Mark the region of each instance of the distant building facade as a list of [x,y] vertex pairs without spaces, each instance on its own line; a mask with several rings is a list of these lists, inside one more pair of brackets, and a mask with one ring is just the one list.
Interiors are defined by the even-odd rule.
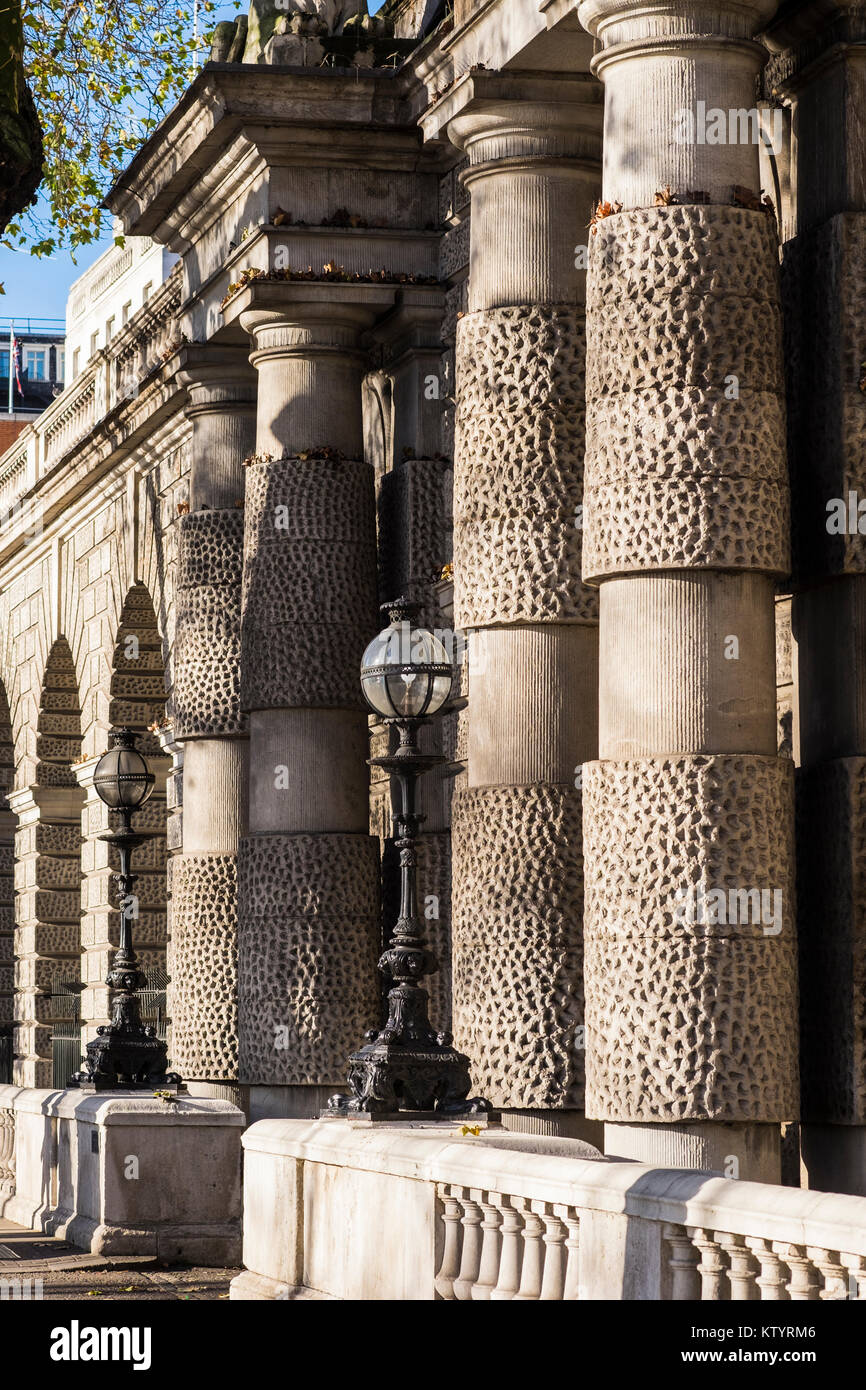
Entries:
[[61,331],[54,332],[23,326],[11,325],[14,338],[10,338],[8,325],[0,323],[0,449],[5,451],[14,441],[25,426],[50,404],[63,389],[65,368],[65,334]]
[[[66,309],[67,384],[73,383],[97,352],[110,346],[131,318],[163,282],[177,260],[176,256],[148,237],[131,236],[104,252],[70,287]],[[115,223],[116,233],[120,235],[120,227]]]

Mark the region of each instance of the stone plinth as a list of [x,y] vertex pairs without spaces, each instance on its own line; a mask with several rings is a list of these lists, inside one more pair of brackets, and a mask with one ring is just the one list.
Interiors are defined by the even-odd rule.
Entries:
[[241,1132],[246,1122],[242,1111],[223,1101],[185,1098],[167,1103],[146,1092],[138,1094],[111,1092],[87,1096],[77,1091],[23,1090],[0,1086],[0,1104],[15,1109],[15,1194],[4,1206],[4,1215],[20,1224],[57,1235],[96,1255],[156,1255],[164,1260],[209,1265],[231,1265],[240,1258]]

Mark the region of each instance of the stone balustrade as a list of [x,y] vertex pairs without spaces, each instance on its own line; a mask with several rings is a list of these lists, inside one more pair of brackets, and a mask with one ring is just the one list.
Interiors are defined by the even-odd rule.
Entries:
[[0,1197],[15,1195],[15,1112],[11,1105],[0,1107]]
[[0,459],[0,527],[16,512],[19,502],[40,477],[56,465],[75,448],[104,417],[107,411],[136,395],[141,380],[162,363],[181,342],[177,321],[180,298],[180,275],[174,271],[104,350],[96,354],[81,372],[32,423],[27,425]]
[[519,1135],[496,1128],[395,1126],[329,1120],[262,1120],[245,1132],[245,1270],[232,1284],[233,1299],[336,1298],[358,1300],[533,1301],[616,1300],[713,1301],[866,1300],[866,1200],[596,1157],[581,1141]]

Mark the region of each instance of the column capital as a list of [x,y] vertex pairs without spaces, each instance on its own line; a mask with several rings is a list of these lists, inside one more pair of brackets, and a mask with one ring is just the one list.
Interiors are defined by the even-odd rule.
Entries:
[[[679,0],[644,0],[637,6],[630,0],[579,0],[578,15],[581,24],[594,36],[602,41],[605,50],[622,45],[647,46],[711,42],[715,39],[748,40],[768,24],[779,7],[779,0]],[[604,63],[604,51],[593,59],[593,71]]]
[[475,170],[490,163],[507,161],[509,169],[526,162],[589,161],[594,168],[601,159],[603,111],[603,91],[599,84],[587,75],[546,74],[539,76],[484,72],[465,76],[455,89],[453,109],[447,125],[449,140],[469,156],[470,168],[464,178],[468,182]]
[[214,345],[185,344],[177,355],[179,365],[175,379],[188,389],[189,401],[184,411],[188,418],[200,413],[223,409],[255,409],[257,380],[246,347],[231,345]]
[[353,282],[271,279],[263,276],[244,285],[225,308],[226,321],[238,321],[251,338],[254,346],[250,361],[257,366],[265,356],[306,356],[318,350],[357,350],[360,334],[393,306],[398,288],[397,284]]

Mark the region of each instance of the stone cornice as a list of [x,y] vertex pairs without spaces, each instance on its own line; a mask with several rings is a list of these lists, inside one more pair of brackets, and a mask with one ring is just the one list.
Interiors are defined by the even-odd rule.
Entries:
[[[403,112],[405,98],[392,70],[350,72],[257,65],[207,64],[108,193],[106,203],[132,235],[149,235],[178,249],[195,200],[200,205],[209,200],[201,196],[233,174],[239,184],[250,174],[254,161],[284,165],[307,162],[321,165],[325,153],[329,164],[355,165],[360,157],[384,167],[413,168],[423,156],[417,134]],[[334,130],[343,131],[343,139],[334,141]],[[219,214],[219,207],[209,209],[214,220]]]

